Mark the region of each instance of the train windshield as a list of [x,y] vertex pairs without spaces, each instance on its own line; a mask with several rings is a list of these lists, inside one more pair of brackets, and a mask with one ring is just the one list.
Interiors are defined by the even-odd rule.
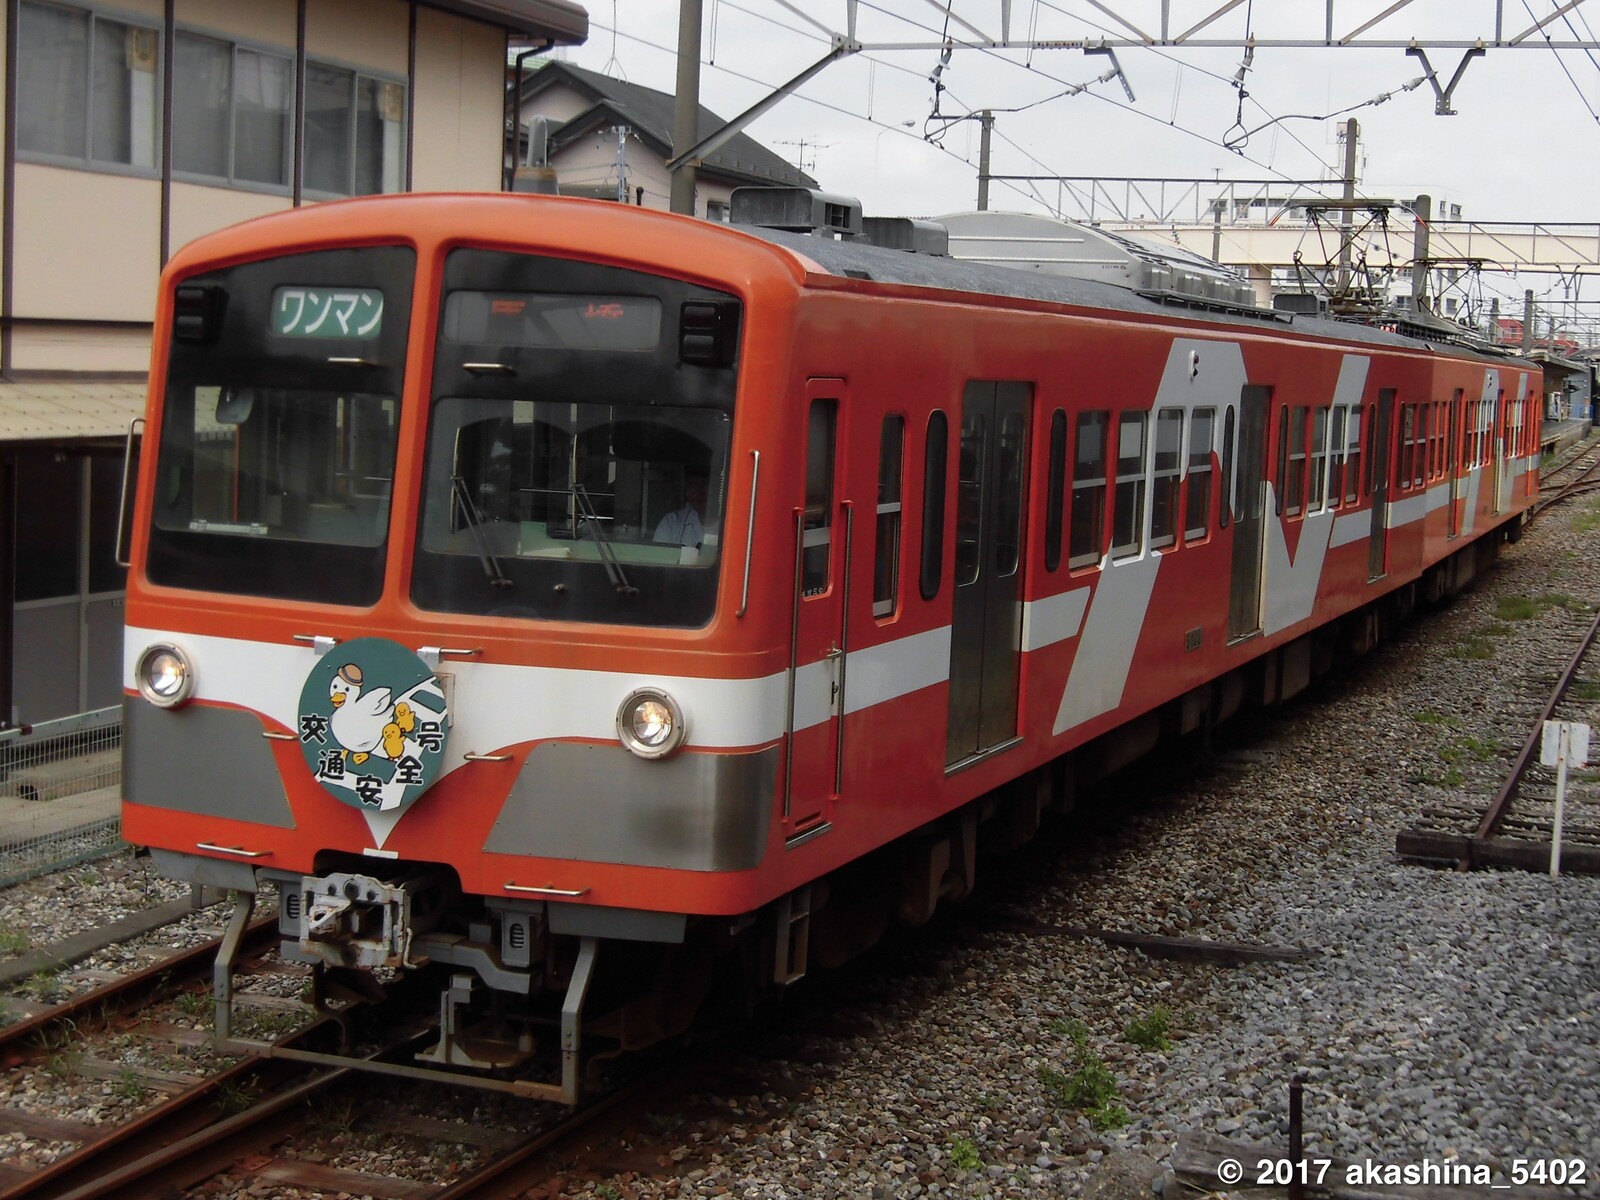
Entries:
[[451,397],[437,401],[432,416],[418,565],[412,593],[424,607],[480,614],[660,625],[700,626],[711,616],[721,544],[724,486],[731,419],[724,411],[667,406]]
[[350,605],[371,605],[382,591],[414,254],[400,248],[366,248],[287,257],[248,264],[186,281],[177,289],[146,571],[154,582],[179,587]]
[[624,625],[702,627],[712,619],[724,554],[725,488],[736,387],[740,302],[726,292],[633,269],[573,259],[462,246],[449,252],[444,268],[411,596],[420,607],[437,612]]

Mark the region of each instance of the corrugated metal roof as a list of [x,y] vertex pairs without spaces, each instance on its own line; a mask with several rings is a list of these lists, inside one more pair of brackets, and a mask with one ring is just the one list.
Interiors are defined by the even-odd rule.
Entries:
[[0,442],[55,440],[126,435],[130,422],[145,411],[146,387],[141,383],[107,383],[85,382],[0,383]]

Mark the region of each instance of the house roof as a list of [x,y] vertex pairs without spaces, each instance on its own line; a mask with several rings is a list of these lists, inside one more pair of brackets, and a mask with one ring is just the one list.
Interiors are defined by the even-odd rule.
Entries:
[[[610,125],[628,124],[645,144],[665,160],[673,157],[672,134],[676,103],[673,95],[559,61],[546,61],[523,85],[524,105],[552,86],[564,83],[590,99],[592,106],[551,132],[551,153],[576,139]],[[704,159],[700,170],[739,182],[815,187],[814,179],[746,134],[739,133]],[[727,122],[703,105],[698,110],[697,139],[707,137]]]
[[507,29],[515,37],[562,45],[578,45],[586,41],[590,29],[587,10],[572,0],[428,0],[429,6],[465,16]]

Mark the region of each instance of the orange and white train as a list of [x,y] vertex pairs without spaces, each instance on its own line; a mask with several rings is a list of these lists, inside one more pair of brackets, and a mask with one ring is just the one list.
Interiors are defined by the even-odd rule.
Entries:
[[477,194],[357,199],[260,219],[197,241],[169,263],[163,281],[131,539],[127,609],[124,833],[174,878],[236,889],[239,899],[218,973],[218,1036],[235,1047],[228,962],[260,892],[275,889],[284,955],[315,966],[321,1005],[351,993],[351,978],[437,980],[438,1043],[394,1073],[464,1072],[492,1086],[574,1102],[590,1051],[641,1045],[682,1026],[717,976],[782,983],[862,949],[892,921],[917,922],[973,886],[976,845],[1020,843],[1050,807],[1158,742],[1202,733],[1241,706],[1287,698],[1341,657],[1366,650],[1400,614],[1461,587],[1517,529],[1537,490],[1540,372],[1529,362],[1375,329],[872,245],[862,238],[716,224],[602,202]]

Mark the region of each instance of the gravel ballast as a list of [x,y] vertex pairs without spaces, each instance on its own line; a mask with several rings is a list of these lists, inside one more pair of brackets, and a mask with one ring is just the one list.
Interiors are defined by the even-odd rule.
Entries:
[[[1428,805],[1487,801],[1526,734],[1527,708],[1553,680],[1600,601],[1600,563],[1593,558],[1594,504],[1553,512],[1451,606],[1422,614],[1361,663],[1277,712],[1244,718],[1220,739],[1216,759],[1178,783],[1122,784],[1009,859],[981,861],[979,894],[922,929],[893,936],[856,965],[805,981],[762,1024],[761,1044],[643,1121],[630,1143],[585,1153],[544,1196],[623,1197],[1178,1196],[1170,1159],[1180,1134],[1286,1146],[1288,1081],[1305,1071],[1307,1152],[1394,1165],[1449,1161],[1492,1167],[1504,1181],[1514,1159],[1578,1158],[1587,1161],[1588,1194],[1600,1195],[1600,879],[1499,872],[1459,873],[1399,862],[1394,839]],[[1043,927],[1101,928],[1305,949],[1311,957],[1234,967],[1160,959]],[[0,912],[45,939],[52,908],[74,924],[95,920],[98,888],[40,881],[0,894]],[[128,886],[164,900],[166,886],[95,868],[110,880],[105,920],[126,910]],[[406,1177],[447,1179],[460,1148],[419,1155],[413,1145],[405,1153]],[[471,1119],[480,1098],[465,1093],[430,1110],[442,1120]],[[1507,598],[1536,599],[1535,616],[1506,619]],[[367,1170],[387,1151],[364,1148],[344,1165]]]

